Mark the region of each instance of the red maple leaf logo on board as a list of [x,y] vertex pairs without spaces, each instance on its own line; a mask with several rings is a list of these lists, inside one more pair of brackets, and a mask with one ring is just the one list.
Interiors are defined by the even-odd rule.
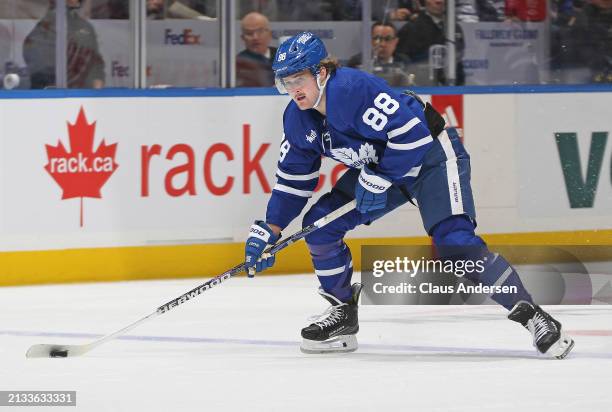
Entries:
[[101,198],[101,189],[118,167],[114,159],[116,153],[117,143],[107,145],[103,139],[98,148],[94,151],[95,122],[88,124],[83,107],[81,107],[75,124],[68,123],[68,129],[70,145],[70,151],[66,150],[62,142],[58,141],[58,146],[46,145],[48,161],[44,168],[62,189],[62,200],[74,198],[80,198],[80,226],[83,226],[83,197]]

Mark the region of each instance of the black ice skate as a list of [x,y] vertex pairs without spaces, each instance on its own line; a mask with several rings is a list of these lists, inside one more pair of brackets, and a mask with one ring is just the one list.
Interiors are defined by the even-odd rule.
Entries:
[[573,348],[574,342],[572,338],[563,334],[561,323],[556,320],[538,306],[524,301],[519,301],[512,309],[508,315],[509,319],[522,324],[532,334],[533,340],[533,344],[541,354],[563,359]]
[[328,294],[321,290],[318,292],[332,304],[314,323],[302,329],[301,333],[303,340],[301,347],[301,352],[308,353],[351,352],[356,350],[358,346],[356,335],[359,329],[358,318],[358,302],[362,286],[361,284],[356,283],[351,286],[352,296],[349,302],[345,303],[340,301],[332,295]]

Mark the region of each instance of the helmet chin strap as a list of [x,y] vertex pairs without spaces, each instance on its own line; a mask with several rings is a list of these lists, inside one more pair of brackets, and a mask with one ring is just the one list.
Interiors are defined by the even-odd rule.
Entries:
[[312,108],[312,109],[316,109],[318,105],[319,105],[325,90],[326,85],[330,77],[329,74],[325,77],[324,81],[325,82],[321,84],[320,73],[317,73],[316,78],[316,80],[319,91],[318,97]]

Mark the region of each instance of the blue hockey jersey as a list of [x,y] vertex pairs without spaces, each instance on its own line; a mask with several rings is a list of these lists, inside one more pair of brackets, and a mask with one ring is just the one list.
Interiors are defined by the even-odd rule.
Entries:
[[384,81],[363,71],[347,68],[339,68],[329,80],[326,89],[326,117],[313,109],[301,111],[293,101],[288,104],[283,117],[284,135],[281,143],[277,174],[277,181],[267,206],[266,221],[284,228],[300,214],[317,185],[322,156],[326,156],[353,168],[361,168],[366,164],[377,164],[375,171],[396,183],[418,176],[423,156],[434,141],[426,124],[422,106],[415,98],[392,90]]

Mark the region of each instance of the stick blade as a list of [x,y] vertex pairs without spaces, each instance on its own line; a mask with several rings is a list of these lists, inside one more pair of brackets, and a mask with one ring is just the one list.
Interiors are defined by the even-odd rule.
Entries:
[[87,345],[67,345],[45,344],[38,344],[30,347],[26,354],[26,358],[60,358],[80,356],[88,351]]

